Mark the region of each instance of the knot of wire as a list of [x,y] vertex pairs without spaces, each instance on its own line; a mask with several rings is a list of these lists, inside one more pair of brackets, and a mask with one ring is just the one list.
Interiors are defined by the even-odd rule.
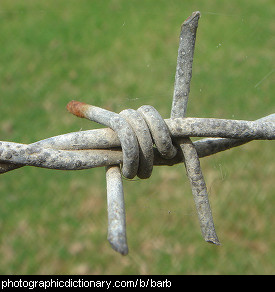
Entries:
[[[101,108],[77,101],[71,101],[67,106],[68,111],[79,117],[88,119],[109,127],[104,128],[64,134],[39,141],[28,145],[17,143],[0,141],[0,173],[4,173],[26,165],[53,169],[70,170],[78,170],[106,166],[108,225],[108,240],[114,250],[124,255],[128,254],[128,249],[126,233],[126,222],[122,176],[131,179],[137,176],[142,179],[146,179],[151,176],[154,165],[172,165],[184,162],[186,172],[190,182],[202,234],[205,241],[219,245],[220,242],[216,233],[204,178],[201,170],[199,158],[211,155],[244,144],[253,140],[275,140],[275,113],[254,121],[234,120],[207,118],[185,118],[189,94],[196,35],[200,14],[198,10],[185,20],[181,27],[172,107],[170,119],[163,119],[154,107],[145,104],[137,110],[130,109],[124,110],[118,114]],[[208,137],[194,142],[189,137]]]
[[163,118],[153,106],[145,105],[141,106],[138,110],[128,109],[124,110],[118,114],[104,109],[77,101],[71,101],[67,106],[68,111],[80,117],[83,117],[109,127],[115,131],[121,144],[123,158],[122,173],[125,178],[132,179],[136,176],[142,179],[146,179],[150,177],[153,169],[154,159],[154,150],[155,148],[163,159],[171,159],[175,157],[177,153],[177,149],[173,144],[169,129]]

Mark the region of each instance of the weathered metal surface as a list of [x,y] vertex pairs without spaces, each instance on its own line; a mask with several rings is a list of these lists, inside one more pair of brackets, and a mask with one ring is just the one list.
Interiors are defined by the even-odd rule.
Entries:
[[[75,132],[48,138],[28,145],[17,143],[0,141],[0,173],[4,173],[26,165],[51,169],[70,170],[77,170],[105,166],[106,170],[108,217],[108,239],[113,249],[124,255],[128,253],[123,185],[121,174],[130,179],[136,176],[145,179],[151,176],[154,165],[172,165],[183,162],[190,182],[203,238],[208,242],[220,244],[215,229],[206,186],[201,169],[199,158],[211,155],[249,142],[253,140],[275,140],[275,113],[254,121],[235,120],[206,118],[187,118],[186,115],[192,75],[192,68],[195,45],[196,35],[200,14],[198,10],[185,20],[181,28],[173,99],[170,119],[163,119],[152,106],[143,106],[136,110],[128,109],[118,114],[104,109],[77,101],[71,101],[67,106],[68,111],[79,117],[88,119],[104,125],[110,128]],[[192,143],[190,137],[208,137]]]

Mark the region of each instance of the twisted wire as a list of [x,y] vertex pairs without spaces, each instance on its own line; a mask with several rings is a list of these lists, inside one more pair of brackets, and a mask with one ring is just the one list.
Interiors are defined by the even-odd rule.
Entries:
[[148,105],[140,107],[137,111],[130,109],[125,110],[118,114],[90,105],[85,104],[77,101],[72,101],[67,105],[67,109],[76,116],[83,117],[110,127],[116,132],[120,141],[123,154],[123,163],[122,172],[125,177],[131,179],[137,175],[141,178],[149,178],[152,172],[153,166],[153,146],[155,145],[161,156],[166,159],[173,159],[176,155],[177,151],[174,145],[173,145],[169,130],[164,120],[155,108]]
[[[80,170],[123,163],[123,157],[121,147],[121,143],[116,132],[109,128],[102,128],[96,129],[69,133],[52,137],[29,144],[0,141],[0,174],[19,168],[25,165],[52,169],[69,170]],[[217,124],[213,126],[214,132],[210,129],[206,127],[209,123],[200,123],[200,127],[199,132],[204,132],[209,133],[208,138],[198,140],[193,143],[200,158],[215,154],[247,143],[256,139],[265,140],[275,140],[275,113],[267,116],[254,121],[254,125],[258,125],[262,128],[263,132],[267,132],[271,135],[260,134],[258,138],[253,132],[249,131],[251,127],[247,127],[247,131],[238,132],[239,129],[233,127],[239,122],[244,125],[246,123],[251,125],[251,121],[225,120],[228,125],[231,123],[231,133],[226,133],[218,138],[216,129],[219,123],[222,130],[223,126],[222,120],[216,119]],[[195,132],[197,126],[193,127],[192,124],[197,124],[197,119],[193,118],[191,123],[183,123],[187,119],[190,121],[191,117],[182,120],[182,128],[172,128],[176,124],[170,119],[164,119],[171,135],[171,139],[177,144],[178,139],[188,136],[189,132],[187,125],[195,130],[188,137],[198,137],[199,133]],[[172,165],[184,162],[184,157],[178,152],[174,158],[170,159],[165,159],[154,146],[153,148],[153,165],[159,166],[164,165]],[[211,136],[211,131],[216,137]],[[137,139],[140,139],[140,132]]]
[[[19,168],[26,165],[52,169],[69,170],[77,170],[105,166],[106,172],[108,212],[108,239],[113,249],[124,255],[128,253],[123,186],[121,172],[125,178],[131,179],[137,176],[142,179],[146,179],[151,176],[154,165],[171,165],[184,162],[194,198],[203,237],[208,242],[219,244],[214,225],[205,182],[201,171],[199,158],[214,154],[249,142],[253,140],[275,140],[275,113],[254,121],[202,118],[186,118],[186,113],[192,74],[192,67],[196,33],[200,14],[198,10],[185,20],[181,28],[173,100],[170,119],[163,119],[154,107],[145,104],[136,110],[130,109],[123,110],[119,114],[94,106],[77,101],[71,101],[67,106],[68,111],[79,117],[88,119],[104,125],[109,128],[75,132],[48,138],[28,145],[19,143],[0,141],[0,174]],[[208,137],[192,143],[190,137]]]

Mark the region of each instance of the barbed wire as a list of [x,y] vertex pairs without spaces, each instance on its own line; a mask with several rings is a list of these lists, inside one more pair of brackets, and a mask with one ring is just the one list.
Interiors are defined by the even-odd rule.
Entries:
[[[0,141],[0,173],[4,173],[26,165],[51,169],[70,170],[86,169],[105,166],[106,170],[108,218],[108,239],[113,249],[124,255],[128,253],[124,199],[122,175],[130,180],[136,176],[142,179],[150,178],[154,166],[171,165],[184,162],[192,191],[200,224],[202,235],[205,241],[216,244],[220,244],[215,229],[206,186],[200,165],[199,159],[249,142],[253,140],[275,140],[275,113],[254,121],[235,120],[206,118],[185,118],[189,94],[196,35],[200,14],[198,10],[185,20],[181,28],[171,115],[170,119],[163,119],[154,107],[147,105],[141,106],[138,110],[128,109],[123,111],[118,114],[104,109],[77,101],[71,101],[67,106],[67,110],[77,116],[91,120],[109,127],[105,128],[75,132],[48,138],[28,145],[10,142]],[[193,142],[189,137],[209,137]]]

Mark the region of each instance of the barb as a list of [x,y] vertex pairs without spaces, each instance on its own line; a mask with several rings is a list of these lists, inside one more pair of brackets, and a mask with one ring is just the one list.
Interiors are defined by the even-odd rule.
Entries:
[[[219,240],[216,234],[204,179],[201,171],[199,158],[211,155],[249,142],[253,140],[275,140],[275,113],[254,121],[235,120],[206,118],[186,118],[186,112],[190,89],[196,34],[200,12],[194,12],[183,24],[181,30],[173,99],[170,119],[163,119],[154,107],[145,105],[136,110],[128,109],[118,114],[90,105],[77,101],[71,101],[67,106],[68,111],[79,117],[94,121],[109,127],[105,128],[85,131],[75,132],[48,138],[28,145],[10,142],[0,141],[0,173],[4,173],[26,165],[51,169],[70,170],[86,169],[105,166],[106,170],[108,217],[108,239],[113,249],[124,255],[128,253],[123,185],[122,184],[120,165],[122,165],[122,174],[130,179],[136,176],[142,179],[150,178],[154,166],[171,165],[184,162],[194,198],[203,237],[208,242],[219,244]],[[192,143],[190,137],[208,137]]]
[[110,167],[106,167],[107,196],[108,216],[108,240],[113,248],[115,250],[124,255],[128,254],[128,248],[126,234],[126,222],[125,215],[124,196],[122,180],[121,174],[119,166],[112,166]]
[[192,75],[193,56],[195,47],[196,33],[200,16],[200,11],[192,12],[192,15],[185,20],[181,27],[181,31],[180,36],[178,52],[176,72],[173,98],[171,114],[171,118],[182,117],[186,115],[187,104],[190,90],[190,86]]
[[[196,33],[200,16],[200,12],[194,12],[191,17],[190,17],[183,23],[180,36],[180,42],[178,52],[177,67],[176,71],[174,93],[171,114],[171,118],[185,117],[186,113],[192,75],[192,68],[195,45]],[[220,245],[215,229],[212,214],[208,197],[207,189],[200,165],[199,157],[195,147],[190,138],[183,138],[179,140],[179,146],[185,159],[185,165],[188,178],[189,179],[195,203],[203,237],[204,237],[205,241]],[[202,123],[198,128],[204,127],[206,123]],[[172,122],[178,123],[178,120],[172,120]],[[190,128],[193,130],[194,126]]]
[[[139,153],[138,143],[134,132],[132,128],[122,116],[100,108],[88,105],[84,103],[76,101],[72,101],[67,106],[68,111],[79,117],[84,118],[107,125],[116,132],[121,143],[121,147],[123,151],[123,173],[126,178],[133,178],[136,174],[138,170]],[[125,211],[123,187],[119,165],[106,167],[107,194],[108,210],[108,239],[113,249],[124,255],[128,254],[128,250],[126,234]]]

